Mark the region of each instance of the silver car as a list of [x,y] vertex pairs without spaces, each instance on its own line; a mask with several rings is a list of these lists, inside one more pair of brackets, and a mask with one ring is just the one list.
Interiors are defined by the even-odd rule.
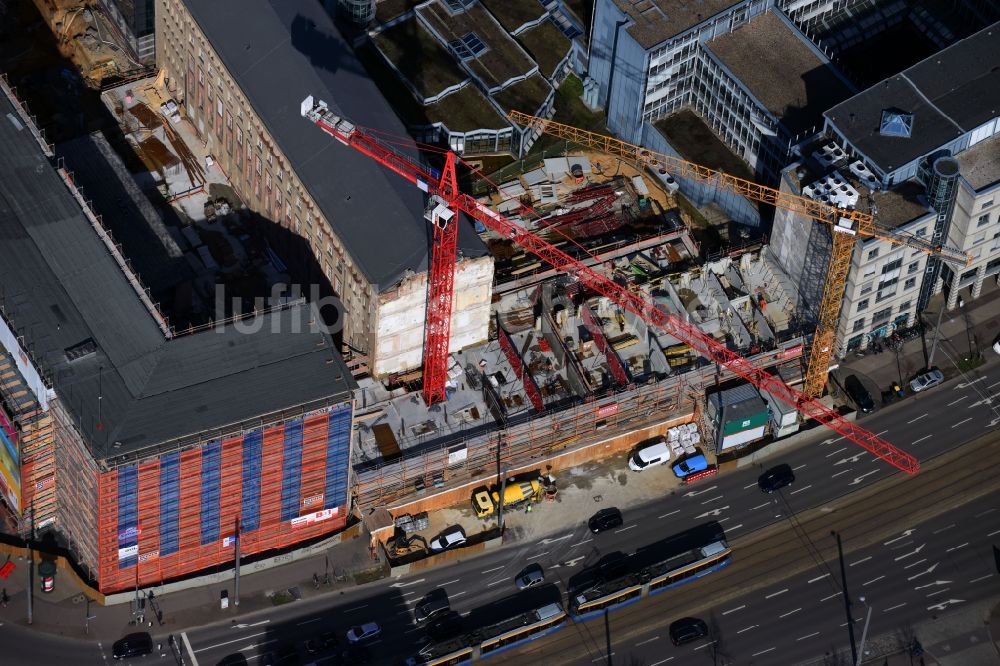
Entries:
[[522,571],[516,578],[516,584],[519,590],[524,590],[540,584],[544,581],[544,573],[541,565],[531,565]]
[[931,388],[938,385],[944,381],[944,375],[939,369],[932,369],[915,377],[910,383],[911,390],[915,393]]

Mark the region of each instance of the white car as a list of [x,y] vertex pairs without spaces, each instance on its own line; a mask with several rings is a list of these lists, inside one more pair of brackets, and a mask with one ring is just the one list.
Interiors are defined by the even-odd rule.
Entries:
[[628,460],[629,468],[635,471],[640,471],[653,465],[665,464],[669,462],[671,454],[670,449],[666,441],[662,439],[638,449]]
[[447,550],[451,548],[460,546],[465,544],[466,540],[466,536],[461,526],[454,526],[447,529],[432,540],[429,545],[432,551],[439,552]]
[[931,388],[938,385],[944,381],[944,375],[939,369],[933,369],[919,375],[910,382],[910,388],[915,393]]
[[381,630],[378,624],[372,622],[363,624],[358,626],[354,626],[349,629],[346,635],[348,642],[352,644],[371,639],[380,635]]
[[993,350],[995,353],[1000,354],[1000,339],[998,339],[993,345]]

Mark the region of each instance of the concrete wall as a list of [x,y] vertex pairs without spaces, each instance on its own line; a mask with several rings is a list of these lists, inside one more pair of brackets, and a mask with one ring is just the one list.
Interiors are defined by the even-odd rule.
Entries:
[[[421,273],[404,280],[397,289],[381,294],[378,299],[375,344],[371,367],[375,375],[381,377],[418,368],[422,366],[428,273]],[[487,256],[475,259],[461,260],[456,269],[450,350],[456,351],[487,340],[494,269],[492,258]]]
[[[670,420],[633,430],[595,442],[589,445],[534,461],[527,465],[510,469],[509,476],[538,472],[543,473],[551,472],[557,475],[559,471],[590,461],[598,460],[622,453],[629,450],[641,441],[659,436],[665,436],[668,429],[691,420],[692,413],[681,414]],[[488,479],[476,479],[466,484],[435,495],[389,508],[390,513],[394,516],[418,513],[422,511],[432,511],[458,504],[468,504],[472,489],[486,482],[492,483],[496,478],[492,477]]]

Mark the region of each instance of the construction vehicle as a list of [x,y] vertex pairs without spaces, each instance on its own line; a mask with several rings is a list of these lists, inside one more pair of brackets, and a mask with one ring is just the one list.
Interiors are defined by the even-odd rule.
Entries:
[[[574,278],[583,292],[605,296],[626,311],[692,347],[698,353],[732,373],[799,410],[802,415],[828,427],[899,469],[913,475],[920,470],[916,458],[841,415],[818,400],[790,387],[782,380],[737,354],[693,324],[661,309],[641,293],[625,289],[601,271],[574,257],[459,189],[456,168],[458,157],[450,150],[444,152],[444,162],[440,171],[415,161],[368,130],[333,112],[326,103],[309,96],[300,105],[300,114],[339,142],[370,157],[415,185],[429,195],[429,206],[425,216],[433,225],[424,356],[424,398],[428,405],[444,398],[444,383],[447,367],[457,248],[457,225],[459,212]],[[829,220],[845,233],[874,235],[871,218],[855,211],[834,210],[839,216]],[[794,209],[808,211],[816,218],[825,220],[831,213],[825,204],[801,197]],[[709,177],[721,177],[715,172],[698,166],[697,173]],[[770,189],[772,201],[779,195],[783,203],[786,195]],[[763,193],[767,189],[742,180]],[[592,255],[588,260],[596,265],[601,263]],[[846,264],[840,268],[846,276]]]
[[677,177],[689,178],[744,197],[796,213],[831,226],[833,239],[832,252],[820,304],[818,320],[807,365],[804,394],[811,398],[818,398],[823,394],[834,349],[837,325],[856,238],[877,238],[966,266],[974,259],[960,250],[949,248],[913,234],[879,226],[872,215],[864,212],[842,208],[807,197],[784,192],[695,164],[670,155],[657,153],[621,140],[512,110],[507,116],[513,122],[598,151],[635,160],[640,168],[644,166]]
[[[541,487],[538,480],[517,481],[513,480],[504,484],[503,505],[504,509],[512,509],[528,501],[537,501],[541,494]],[[495,486],[491,491],[484,486],[474,489],[472,500],[473,508],[478,518],[486,518],[492,515],[500,504],[500,494]]]

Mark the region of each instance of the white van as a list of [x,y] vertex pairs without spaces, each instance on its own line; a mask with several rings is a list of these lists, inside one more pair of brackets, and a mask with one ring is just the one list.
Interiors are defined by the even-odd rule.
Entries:
[[652,465],[667,464],[670,459],[670,448],[665,440],[659,439],[654,443],[644,446],[636,451],[629,459],[629,467],[634,471],[641,471]]

